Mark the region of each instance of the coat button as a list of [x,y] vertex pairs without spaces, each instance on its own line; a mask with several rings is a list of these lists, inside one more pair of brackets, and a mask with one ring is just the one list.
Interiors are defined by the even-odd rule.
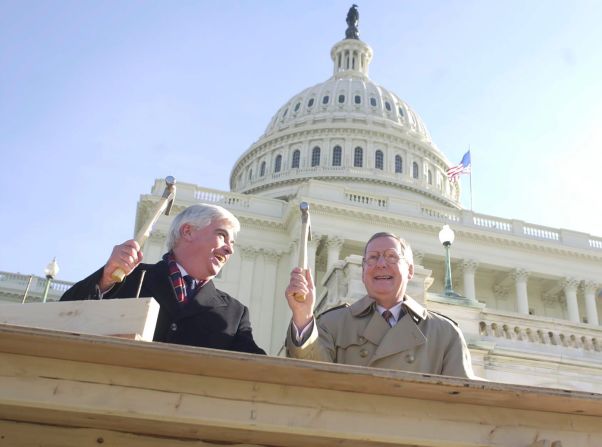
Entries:
[[170,326],[170,330],[173,331],[177,331],[178,327],[176,323],[172,323]]
[[368,350],[366,349],[361,349],[360,351],[360,355],[363,359],[364,358],[368,356]]
[[415,361],[415,357],[414,354],[410,353],[407,353],[405,357],[407,363],[413,363]]

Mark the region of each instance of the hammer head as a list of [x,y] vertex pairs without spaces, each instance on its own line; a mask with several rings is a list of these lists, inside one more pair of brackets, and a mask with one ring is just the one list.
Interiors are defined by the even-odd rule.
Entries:
[[168,199],[168,203],[165,211],[165,215],[169,215],[171,211],[175,197],[176,191],[176,179],[172,176],[168,176],[165,178],[166,186],[162,197]]
[[308,227],[308,240],[312,240],[311,233],[311,226],[309,212],[309,204],[306,202],[301,202],[299,206],[301,212],[302,218],[302,224],[306,224]]

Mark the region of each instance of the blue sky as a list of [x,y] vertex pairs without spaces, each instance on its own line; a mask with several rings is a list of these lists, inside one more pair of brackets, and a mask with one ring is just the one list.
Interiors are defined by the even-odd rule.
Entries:
[[[100,1],[0,0],[0,195],[2,206],[0,222],[0,271],[41,274],[54,255],[61,268],[58,279],[78,280],[104,264],[114,245],[132,237],[138,196],[148,193],[155,179],[173,175],[180,181],[226,191],[233,162],[262,134],[276,109],[304,88],[326,80],[331,74],[330,47],[343,38],[348,1]],[[471,146],[473,165],[473,205],[476,212],[602,236],[599,169],[602,159],[602,2],[581,0],[379,1],[359,3],[361,38],[375,50],[369,76],[407,101],[424,119],[438,148],[455,164]],[[468,180],[463,177],[463,204],[469,208]]]

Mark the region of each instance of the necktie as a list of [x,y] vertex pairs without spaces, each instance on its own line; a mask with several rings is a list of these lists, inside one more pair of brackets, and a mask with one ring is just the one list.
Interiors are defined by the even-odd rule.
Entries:
[[393,315],[389,310],[385,310],[382,314],[382,316],[389,325],[390,326],[392,326],[394,322],[393,319]]
[[189,300],[193,298],[195,289],[194,284],[194,279],[189,275],[185,275],[183,278],[185,283],[186,291],[186,295],[188,299]]

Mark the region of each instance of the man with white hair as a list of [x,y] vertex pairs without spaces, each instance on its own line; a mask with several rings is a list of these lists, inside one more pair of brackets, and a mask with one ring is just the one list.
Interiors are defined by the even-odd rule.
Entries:
[[[234,238],[240,227],[238,219],[228,211],[220,206],[205,204],[189,206],[175,217],[170,227],[167,243],[168,251],[157,264],[141,264],[143,255],[136,240],[129,240],[114,247],[111,255],[103,267],[71,288],[61,297],[61,301],[96,299],[130,298],[135,296],[142,278],[142,271],[146,271],[142,283],[140,296],[154,297],[161,306],[154,336],[154,341],[261,354],[266,354],[254,341],[247,307],[226,293],[215,288],[212,280],[226,263],[233,252]],[[117,283],[110,275],[119,267],[127,274],[123,283]]]
[[[461,331],[453,321],[441,315],[426,309],[406,294],[407,285],[414,273],[413,255],[409,244],[392,233],[378,232],[369,239],[364,250],[362,277],[368,295],[350,305],[336,307],[315,318],[313,314],[315,299],[314,283],[310,273],[298,268],[293,269],[289,285],[285,294],[293,314],[286,341],[287,353],[291,357],[329,362],[400,370],[413,372],[475,378],[472,368],[470,354]],[[305,301],[298,301],[294,298],[299,295],[305,296]]]

